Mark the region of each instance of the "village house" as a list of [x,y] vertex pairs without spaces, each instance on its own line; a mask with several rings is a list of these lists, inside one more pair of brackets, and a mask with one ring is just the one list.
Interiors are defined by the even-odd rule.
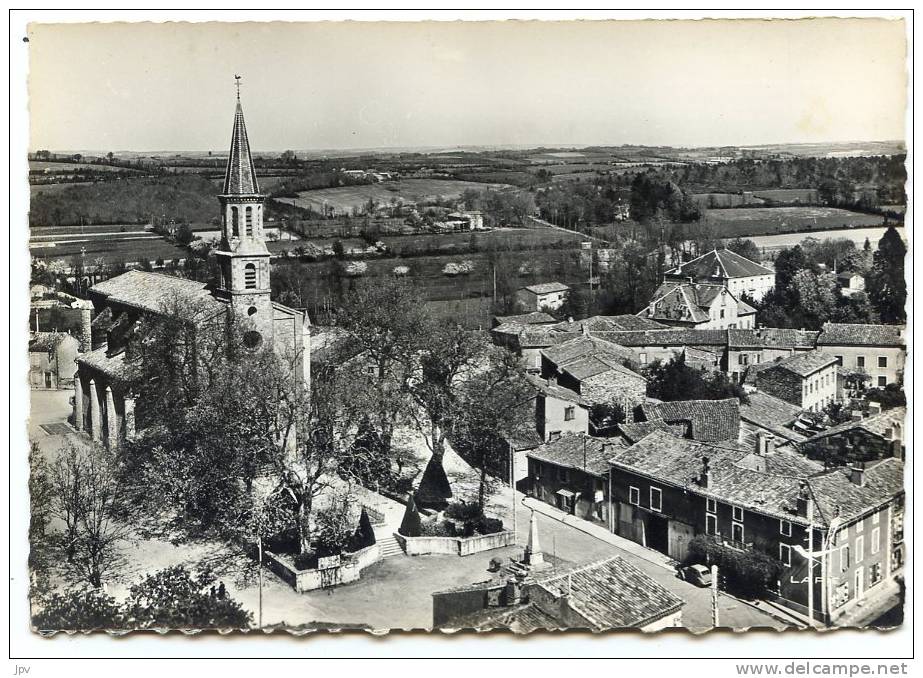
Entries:
[[803,443],[802,448],[811,457],[833,464],[866,464],[881,459],[891,457],[903,459],[904,453],[904,428],[906,417],[906,407],[895,407],[871,416],[833,426],[809,438]]
[[542,365],[542,350],[561,344],[580,336],[580,333],[567,333],[554,331],[550,326],[540,325],[524,325],[513,322],[507,322],[494,327],[490,332],[493,343],[506,348],[521,357],[525,369],[531,373],[537,373],[541,371]]
[[76,360],[80,342],[70,334],[59,332],[30,332],[28,345],[30,366],[29,378],[31,389],[56,389],[73,387],[74,377],[77,370]]
[[816,350],[810,352],[798,353],[762,368],[756,374],[756,389],[779,398],[804,410],[818,412],[837,399],[837,361],[834,356]]
[[613,629],[630,628],[648,632],[680,626],[684,601],[627,561],[617,555],[605,560],[527,578],[521,582],[515,579],[498,579],[439,592],[433,593],[433,619],[435,628],[508,629],[521,634],[541,630],[583,629],[599,632]]
[[460,223],[463,229],[472,231],[479,230],[484,230],[484,221],[482,212],[474,210],[460,210],[448,214],[448,219]]
[[848,369],[863,372],[870,377],[870,386],[879,387],[902,381],[906,354],[906,327],[902,325],[849,324],[835,323],[825,323],[817,340],[817,348],[835,356],[840,365]]
[[636,355],[636,362],[642,366],[648,365],[656,360],[667,362],[685,354],[686,348],[694,348],[718,356],[722,369],[726,361],[727,331],[714,329],[667,328],[663,329],[628,331],[606,331],[592,332],[594,336],[630,349]]
[[582,396],[589,405],[618,403],[627,413],[646,398],[647,379],[625,365],[634,365],[634,354],[629,349],[586,334],[541,351],[542,359],[541,375]]
[[531,496],[564,512],[589,521],[604,525],[608,525],[608,459],[618,450],[627,445],[619,438],[601,438],[575,434],[562,434],[546,443],[526,452],[528,463],[528,491]]
[[270,300],[270,254],[266,246],[263,219],[263,200],[252,161],[242,107],[237,99],[230,150],[222,192],[217,196],[221,210],[221,243],[216,255],[221,281],[214,285],[136,269],[94,285],[88,292],[97,314],[92,323],[92,350],[78,356],[73,419],[75,427],[112,448],[135,434],[136,416],[143,419],[144,402],[137,403],[130,381],[130,355],[136,342],[144,340],[136,334],[143,316],[162,314],[181,307],[197,332],[227,332],[231,326],[241,327],[244,347],[253,351],[266,344],[290,358],[297,375],[310,382],[310,323],[305,313]]
[[564,303],[570,290],[569,286],[558,282],[549,282],[527,286],[518,290],[516,296],[518,304],[526,311],[541,311],[546,309],[555,310],[561,307]]
[[668,282],[663,283],[654,293],[650,302],[637,316],[655,321],[666,325],[694,329],[716,329],[725,330],[731,328],[749,329],[755,326],[756,309],[742,301],[725,287],[721,285],[685,282]]
[[836,277],[837,283],[843,296],[850,296],[859,292],[865,292],[865,278],[860,273],[853,271],[839,272]]
[[[773,589],[776,601],[803,614],[808,612],[808,577],[814,575],[812,611],[818,620],[829,622],[844,618],[862,601],[879,593],[901,570],[903,562],[903,464],[893,457],[863,469],[837,469],[825,472],[822,466],[797,454],[767,445],[762,435],[755,449],[729,443],[699,443],[656,430],[638,443],[617,452],[610,460],[611,531],[683,562],[689,555],[689,542],[698,536],[730,549],[761,552],[780,562],[781,574]],[[812,574],[803,551],[810,531],[815,554]]]
[[797,352],[811,351],[815,349],[815,343],[819,332],[793,329],[771,328],[755,328],[751,329],[728,329],[727,334],[727,356],[728,374],[734,383],[740,383],[749,365],[774,361],[781,358],[786,358]]
[[664,281],[706,283],[724,286],[738,299],[743,295],[758,303],[775,285],[775,272],[771,269],[750,260],[728,249],[715,249],[710,252],[667,271],[664,275]]
[[535,428],[541,441],[545,442],[564,433],[588,434],[589,430],[589,403],[576,392],[534,375],[529,375],[529,381],[536,388],[535,419]]

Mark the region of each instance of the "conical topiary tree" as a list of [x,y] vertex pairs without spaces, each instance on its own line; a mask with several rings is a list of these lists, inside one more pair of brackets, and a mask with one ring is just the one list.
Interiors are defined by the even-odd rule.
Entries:
[[415,493],[415,498],[420,507],[442,510],[447,506],[449,500],[453,495],[449,482],[441,461],[434,455],[430,459],[425,469],[418,487]]
[[354,537],[353,542],[354,546],[353,550],[360,550],[368,547],[376,543],[376,537],[369,517],[367,512],[364,507],[361,512],[358,525]]
[[402,521],[401,525],[398,531],[402,536],[409,537],[416,537],[421,536],[422,530],[421,519],[417,510],[413,496],[411,495],[408,502]]

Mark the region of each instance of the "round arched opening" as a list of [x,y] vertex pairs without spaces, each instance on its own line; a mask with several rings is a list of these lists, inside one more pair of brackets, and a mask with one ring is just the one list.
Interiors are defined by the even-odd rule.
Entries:
[[262,337],[260,333],[254,330],[251,330],[244,333],[243,338],[244,345],[249,349],[258,349],[262,342]]
[[252,316],[256,314],[258,309],[254,306],[252,306],[248,308],[247,313],[248,316]]

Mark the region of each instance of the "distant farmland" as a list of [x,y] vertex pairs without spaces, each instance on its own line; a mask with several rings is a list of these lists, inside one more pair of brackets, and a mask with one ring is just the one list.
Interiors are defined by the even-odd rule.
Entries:
[[882,224],[882,216],[859,213],[837,208],[804,206],[806,207],[746,208],[733,208],[707,211],[707,221],[715,225],[718,237],[729,238],[740,236],[760,235],[870,226]]
[[[507,184],[493,184],[451,180],[429,179],[404,179],[373,184],[321,189],[299,192],[295,205],[321,213],[325,206],[339,213],[346,213],[367,203],[371,199],[382,205],[390,204],[393,198],[397,201],[425,202],[426,200],[459,198],[466,189],[479,190],[509,188]],[[291,199],[280,199],[280,203],[291,204]]]
[[161,237],[136,224],[122,225],[91,225],[83,226],[34,227],[30,229],[29,249],[32,256],[49,260],[63,260],[69,267],[85,247],[85,262],[91,265],[97,258],[109,263],[134,263],[143,258],[153,262],[159,259],[167,260],[185,258],[187,254],[185,250],[166,241]]

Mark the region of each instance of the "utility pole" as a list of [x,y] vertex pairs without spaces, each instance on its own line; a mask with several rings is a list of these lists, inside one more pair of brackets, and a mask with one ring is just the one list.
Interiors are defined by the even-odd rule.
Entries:
[[512,509],[513,531],[514,535],[517,535],[517,503],[516,499],[515,472],[515,452],[511,442],[508,442],[510,457],[510,475],[511,497]]
[[258,567],[259,589],[258,620],[258,628],[262,630],[263,624],[262,618],[263,608],[263,579],[262,556],[263,551],[261,534],[258,534]]
[[814,561],[813,544],[814,522],[813,500],[809,498],[807,505],[808,531],[807,539],[808,543],[807,547],[808,551],[808,610],[809,624],[812,628],[815,626],[814,621]]
[[713,628],[719,628],[719,609],[718,605],[719,579],[719,573],[717,565],[713,564],[711,567],[712,587],[712,600],[713,622]]

